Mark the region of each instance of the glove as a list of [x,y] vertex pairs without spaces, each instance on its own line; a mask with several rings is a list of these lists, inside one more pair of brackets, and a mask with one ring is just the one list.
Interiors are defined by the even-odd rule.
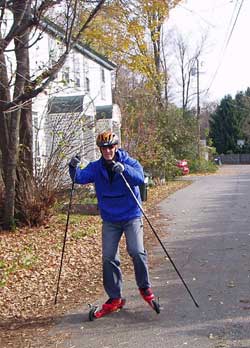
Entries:
[[119,162],[115,162],[112,168],[112,171],[118,174],[121,174],[124,170],[125,169],[123,164]]
[[81,156],[77,155],[73,157],[72,157],[69,163],[69,166],[75,168],[80,164],[80,157]]

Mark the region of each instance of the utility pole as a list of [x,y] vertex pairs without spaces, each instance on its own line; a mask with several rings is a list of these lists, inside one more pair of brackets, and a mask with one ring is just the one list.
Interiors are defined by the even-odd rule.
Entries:
[[197,55],[196,60],[196,68],[197,86],[197,110],[196,114],[197,118],[197,147],[198,159],[199,161],[201,156],[200,151],[200,95],[199,80],[200,76],[199,65],[199,59]]

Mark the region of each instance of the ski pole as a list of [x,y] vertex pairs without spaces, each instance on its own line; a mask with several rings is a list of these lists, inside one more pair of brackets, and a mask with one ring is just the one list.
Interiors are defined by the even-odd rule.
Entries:
[[71,209],[72,201],[73,194],[75,181],[75,176],[72,182],[72,185],[70,195],[69,205],[68,207],[66,224],[64,237],[62,251],[61,255],[61,259],[59,271],[57,283],[57,287],[56,292],[54,304],[56,305],[57,303],[57,298],[59,290],[59,287],[61,275],[63,263],[65,247],[66,243],[68,229],[70,213]]
[[192,294],[186,283],[181,275],[174,262],[170,256],[164,245],[158,235],[147,216],[144,211],[142,206],[138,200],[129,184],[123,174],[124,173],[120,173],[121,176],[124,182],[128,188],[136,202],[140,209],[143,215],[148,223],[154,234],[161,246],[171,263],[178,275],[186,289],[193,301],[196,307],[199,308],[199,306]]

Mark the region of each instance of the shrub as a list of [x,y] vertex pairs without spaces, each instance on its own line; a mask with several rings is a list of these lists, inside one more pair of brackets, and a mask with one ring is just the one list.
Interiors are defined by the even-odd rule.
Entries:
[[188,164],[190,169],[190,173],[211,173],[216,172],[218,168],[215,163],[202,159],[199,160],[195,159],[197,160],[192,160],[188,161]]

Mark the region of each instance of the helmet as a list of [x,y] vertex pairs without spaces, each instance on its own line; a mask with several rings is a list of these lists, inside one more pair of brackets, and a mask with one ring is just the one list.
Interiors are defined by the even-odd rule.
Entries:
[[118,144],[118,136],[114,133],[110,131],[105,131],[101,133],[97,136],[96,143],[98,147],[100,147],[112,145]]

